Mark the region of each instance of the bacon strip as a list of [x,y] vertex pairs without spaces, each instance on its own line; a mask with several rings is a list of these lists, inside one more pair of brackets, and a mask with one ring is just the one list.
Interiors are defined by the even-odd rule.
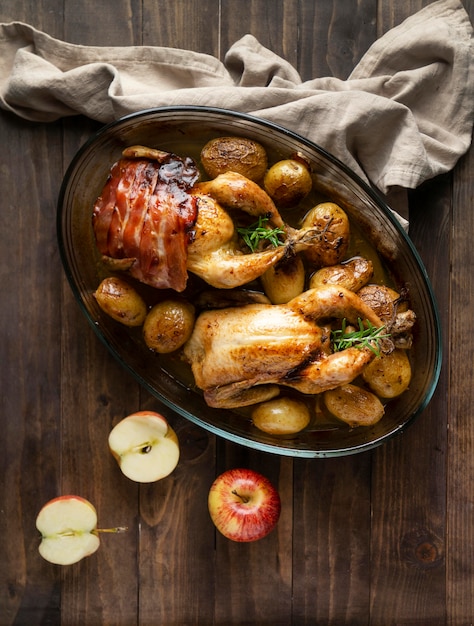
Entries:
[[185,289],[187,281],[187,248],[191,231],[197,219],[197,201],[188,191],[198,179],[199,173],[194,161],[167,154],[160,161],[144,158],[122,158],[113,165],[105,185],[93,208],[92,222],[97,246],[102,255],[116,259],[132,259],[130,274],[142,282],[161,289],[170,288],[179,292]]

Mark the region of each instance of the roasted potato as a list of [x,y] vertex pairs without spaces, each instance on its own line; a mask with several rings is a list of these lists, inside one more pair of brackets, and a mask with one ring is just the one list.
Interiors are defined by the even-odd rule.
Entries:
[[294,159],[285,159],[276,163],[266,172],[263,183],[266,191],[278,207],[285,208],[290,208],[296,206],[308,195],[312,188],[312,178],[308,167],[301,161]]
[[413,341],[413,335],[412,331],[416,321],[416,315],[414,311],[410,309],[407,301],[404,296],[393,289],[384,285],[369,284],[361,288],[358,293],[362,300],[371,307],[385,324],[387,331],[390,335],[390,340],[396,348],[407,350],[411,348]]
[[377,356],[364,370],[362,376],[364,380],[373,392],[379,397],[389,399],[398,396],[408,388],[412,375],[410,362],[408,358],[406,350],[400,349],[396,349],[390,353]]
[[259,404],[252,410],[252,420],[254,425],[260,430],[269,434],[278,435],[288,435],[297,433],[307,427],[310,421],[310,413],[308,408],[302,401],[284,397],[279,397]]
[[371,261],[361,257],[356,257],[341,264],[321,268],[312,275],[310,279],[310,288],[322,287],[329,284],[341,286],[352,291],[356,292],[372,278],[373,274],[373,265]]
[[221,174],[230,171],[236,172],[256,182],[261,181],[263,178],[268,166],[268,161],[266,152],[262,145],[252,140],[239,137],[230,137],[220,137],[209,141],[203,148],[201,152],[201,162],[208,176],[212,179]]
[[342,262],[347,252],[350,240],[350,226],[348,217],[341,207],[334,203],[330,202],[325,202],[317,205],[310,210],[305,216],[302,224],[302,228],[316,228],[321,234],[321,239],[312,246],[309,247],[304,253],[306,257],[311,263],[317,267],[323,267],[337,264]]
[[195,307],[185,300],[177,299],[169,299],[160,302],[153,306],[146,317],[143,327],[143,335],[146,345],[155,352],[163,354],[173,352],[181,347],[189,338],[193,330],[195,318]]
[[372,308],[383,321],[392,320],[397,312],[402,312],[407,310],[407,303],[401,300],[400,294],[393,289],[385,285],[370,284],[364,286],[359,292],[359,296]]
[[305,271],[302,259],[298,255],[284,260],[267,270],[261,277],[261,281],[266,295],[273,304],[285,304],[303,292],[305,283]]
[[345,384],[335,389],[324,392],[323,399],[325,405],[327,409],[333,416],[347,424],[351,427],[364,426],[368,426],[376,424],[384,415],[384,409],[383,405],[378,397],[369,391],[354,384]]
[[147,306],[143,299],[133,287],[127,282],[121,278],[113,276],[104,279],[93,294],[100,307],[104,312],[115,320],[127,326],[132,327],[140,326],[143,324],[147,314]]

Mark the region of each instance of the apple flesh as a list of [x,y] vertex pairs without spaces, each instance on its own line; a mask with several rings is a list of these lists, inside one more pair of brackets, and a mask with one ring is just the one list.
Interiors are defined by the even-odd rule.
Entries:
[[150,411],[140,411],[130,415],[119,422],[110,432],[108,442],[111,453],[117,461],[123,474],[135,482],[148,483],[157,481],[169,475],[178,464],[180,453],[179,443],[176,434],[167,421],[161,414]]
[[71,496],[61,496],[49,501],[40,511],[36,520],[36,526],[43,537],[38,550],[44,559],[54,564],[65,565],[75,563],[83,558],[92,554],[98,549],[100,542],[96,529],[97,525],[97,513],[93,505],[82,497],[69,495]]
[[121,527],[102,529],[97,529],[97,515],[95,507],[87,500],[79,496],[73,495],[65,495],[52,499],[43,506],[36,519],[36,526],[42,536],[39,548],[40,555],[46,560],[54,564],[65,565],[73,564],[94,553],[100,546],[99,533],[116,533],[126,531],[127,527]]
[[281,501],[277,490],[267,478],[254,470],[240,468],[228,470],[216,478],[210,489],[208,499],[208,507],[211,518],[219,532],[229,539],[238,542],[249,542],[258,540],[269,534],[277,524],[281,510]]

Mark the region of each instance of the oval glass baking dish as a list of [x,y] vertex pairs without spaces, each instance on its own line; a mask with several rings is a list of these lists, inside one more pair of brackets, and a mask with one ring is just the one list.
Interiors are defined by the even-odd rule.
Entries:
[[[142,111],[125,117],[102,128],[83,145],[73,159],[64,177],[58,202],[57,226],[60,254],[67,277],[76,298],[95,332],[115,357],[138,381],[161,401],[186,418],[211,432],[237,443],[268,452],[297,457],[327,457],[347,455],[372,449],[404,430],[426,407],[437,385],[441,366],[441,336],[437,307],[430,283],[419,255],[398,221],[379,195],[346,166],[315,144],[279,126],[245,114],[204,107],[168,107]],[[245,411],[210,408],[194,385],[192,375],[177,357],[155,354],[146,347],[139,331],[133,332],[106,316],[99,307],[93,295],[104,273],[95,244],[91,218],[93,205],[107,178],[110,168],[126,146],[141,144],[199,159],[200,150],[210,138],[235,135],[256,140],[264,146],[273,161],[299,151],[311,164],[315,185],[321,197],[340,204],[377,252],[388,270],[395,285],[408,290],[411,307],[417,314],[411,358],[414,372],[409,388],[400,396],[388,402],[384,416],[375,426],[352,428],[342,425],[314,423],[300,433],[289,436],[271,436],[255,428]]]

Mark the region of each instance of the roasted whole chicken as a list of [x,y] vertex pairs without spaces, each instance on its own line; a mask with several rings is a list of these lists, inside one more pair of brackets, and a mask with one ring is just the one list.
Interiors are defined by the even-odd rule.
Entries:
[[207,404],[214,407],[233,408],[262,402],[278,395],[280,386],[290,387],[306,394],[317,394],[353,381],[376,354],[368,347],[354,347],[331,354],[329,330],[321,323],[337,317],[357,324],[358,319],[367,320],[377,328],[384,324],[373,310],[353,292],[338,286],[329,285],[321,288],[308,290],[284,305],[256,304],[202,312],[197,319],[192,336],[184,347],[184,354],[190,363],[196,383],[203,391]]
[[[317,244],[322,234],[312,227],[297,230],[285,224],[272,200],[258,184],[235,172],[226,172],[209,181],[198,183],[199,171],[193,160],[142,146],[134,146],[123,150],[123,158],[114,164],[103,190],[94,205],[92,220],[97,247],[112,269],[126,271],[139,281],[160,289],[169,288],[181,293],[186,287],[189,270],[212,286],[223,289],[238,287],[254,280],[285,257]],[[264,216],[270,227],[279,227],[283,240],[279,245],[248,253],[241,249],[234,221],[227,211],[241,211],[253,217]]]

